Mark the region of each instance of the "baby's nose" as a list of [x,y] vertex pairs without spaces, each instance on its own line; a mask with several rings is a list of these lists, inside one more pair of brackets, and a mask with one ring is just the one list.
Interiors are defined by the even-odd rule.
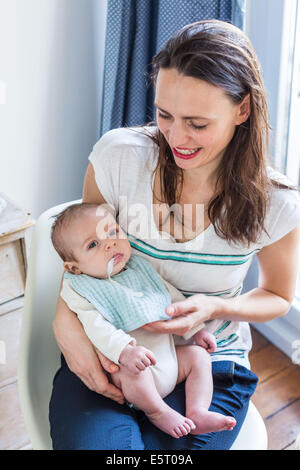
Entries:
[[105,250],[109,250],[114,247],[116,246],[116,240],[112,239],[108,239],[107,241],[106,239]]

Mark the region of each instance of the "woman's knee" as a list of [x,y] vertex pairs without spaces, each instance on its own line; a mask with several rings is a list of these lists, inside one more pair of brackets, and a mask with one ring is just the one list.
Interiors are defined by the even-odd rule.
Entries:
[[75,375],[69,373],[67,368],[63,367],[58,374],[54,383],[49,412],[51,435],[54,450],[82,450],[143,450],[144,446],[135,411],[126,405],[121,405],[88,389]]
[[113,404],[112,400],[106,399],[112,402],[101,409],[74,410],[71,414],[63,417],[59,421],[52,418],[51,427],[51,434],[54,450],[143,450],[144,446],[139,426],[137,421],[134,415],[135,411],[131,409],[126,405]]

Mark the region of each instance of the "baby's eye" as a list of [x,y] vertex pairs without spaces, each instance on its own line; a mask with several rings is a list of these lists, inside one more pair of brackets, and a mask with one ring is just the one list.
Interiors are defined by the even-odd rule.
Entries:
[[94,247],[98,245],[98,242],[97,241],[93,241],[88,245],[88,249],[94,248]]
[[116,227],[116,229],[114,229],[110,232],[110,236],[115,235],[120,232],[119,231]]

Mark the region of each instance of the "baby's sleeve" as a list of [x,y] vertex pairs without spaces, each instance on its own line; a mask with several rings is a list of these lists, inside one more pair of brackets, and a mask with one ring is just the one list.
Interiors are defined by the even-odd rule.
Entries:
[[122,351],[129,343],[135,346],[136,342],[135,339],[120,329],[116,329],[111,323],[107,321],[99,311],[89,302],[72,288],[68,279],[64,279],[62,289],[60,294],[63,299],[71,310],[76,313],[88,337],[95,347],[108,358],[115,363],[119,365],[119,358]]
[[[161,279],[162,281],[169,292],[170,294],[172,303],[179,302],[187,299],[184,296],[178,289],[162,278]],[[200,325],[196,326],[186,333],[183,337],[186,340],[190,339],[197,332],[205,327],[205,323],[201,323]]]

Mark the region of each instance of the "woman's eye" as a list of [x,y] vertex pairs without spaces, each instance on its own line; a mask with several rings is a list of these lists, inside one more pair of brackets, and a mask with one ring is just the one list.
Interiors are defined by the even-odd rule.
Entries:
[[159,112],[158,115],[159,117],[165,119],[169,119],[170,117],[166,115],[162,114]]
[[88,250],[89,249],[93,248],[98,245],[98,242],[96,241],[91,242],[88,246]]
[[[207,127],[207,125],[205,125],[199,126],[192,123],[189,123],[189,124],[193,129],[197,130],[201,130]],[[159,113],[158,114],[159,117],[168,120],[166,119],[170,119],[170,116]]]
[[198,130],[199,130],[203,129],[207,127],[206,125],[198,126],[192,123],[190,123],[190,125],[193,129]]

